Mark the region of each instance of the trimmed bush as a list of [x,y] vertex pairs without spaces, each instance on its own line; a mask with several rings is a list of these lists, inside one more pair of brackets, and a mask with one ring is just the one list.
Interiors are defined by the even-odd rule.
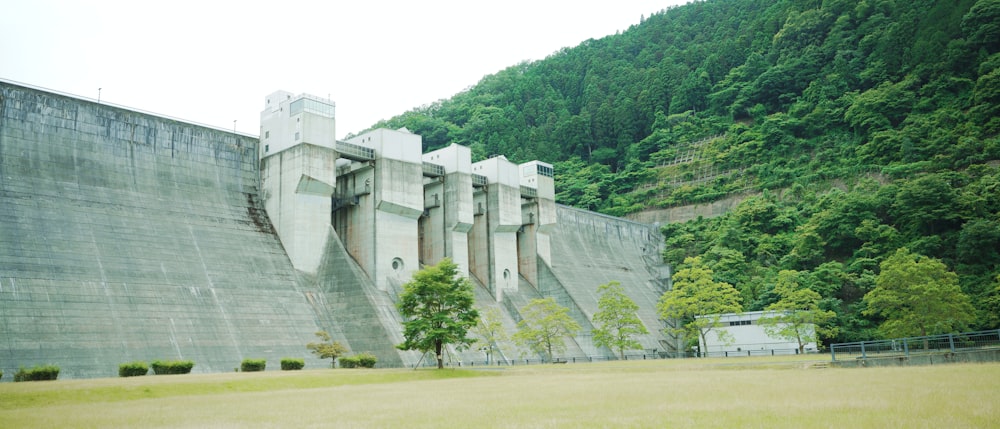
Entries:
[[131,362],[120,364],[118,372],[120,377],[144,376],[148,373],[149,367],[146,362],[140,361]]
[[33,381],[56,380],[60,371],[60,367],[53,365],[39,365],[30,369],[26,369],[22,367],[15,373],[14,382]]
[[240,367],[242,372],[253,372],[264,371],[266,367],[266,359],[253,359],[247,358],[242,361]]
[[151,364],[154,374],[158,375],[173,374],[186,374],[190,372],[194,365],[194,361],[163,361],[155,360]]
[[281,358],[281,370],[301,370],[305,364],[304,359],[290,358]]
[[371,353],[365,352],[354,355],[340,358],[340,366],[343,368],[374,368],[377,361],[377,357]]

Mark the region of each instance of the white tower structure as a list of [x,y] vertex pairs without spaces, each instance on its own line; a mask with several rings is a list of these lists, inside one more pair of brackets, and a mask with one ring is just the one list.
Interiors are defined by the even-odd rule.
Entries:
[[473,202],[475,218],[469,238],[470,248],[470,272],[484,284],[498,302],[502,301],[504,290],[518,290],[518,272],[517,233],[522,224],[519,167],[502,156],[498,156],[472,164],[473,184],[477,186]]
[[422,143],[421,137],[406,130],[377,129],[337,144],[348,158],[347,149],[367,151],[369,155],[357,156],[350,162],[342,161],[338,171],[338,187],[336,191],[333,217],[334,227],[348,251],[380,290],[388,290],[410,280],[412,273],[419,269],[418,220],[424,212],[423,176],[421,155]]
[[518,269],[522,276],[534,286],[538,288],[538,259],[551,266],[551,249],[549,234],[555,226],[557,220],[554,196],[554,171],[552,165],[541,161],[532,161],[519,165],[522,224],[517,236],[518,252]]
[[421,262],[428,265],[437,263],[445,257],[451,258],[464,276],[469,277],[469,245],[468,234],[472,227],[474,218],[471,151],[468,147],[456,144],[452,144],[446,147],[423,155],[424,169],[424,193],[425,209],[420,221],[420,238]]
[[336,151],[334,103],[314,96],[303,94],[295,96],[285,91],[278,91],[266,97],[265,109],[261,113],[261,128],[260,161],[262,193],[267,213],[294,267],[298,270],[313,274],[317,272],[330,231],[331,196],[335,186],[335,165],[338,155]]

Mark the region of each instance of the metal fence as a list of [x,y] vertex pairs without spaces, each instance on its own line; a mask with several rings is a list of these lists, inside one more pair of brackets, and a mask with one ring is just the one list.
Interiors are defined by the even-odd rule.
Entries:
[[[800,354],[799,349],[797,348],[788,348],[784,349],[762,349],[752,350],[752,349],[736,351],[713,351],[698,353],[694,353],[690,356],[699,357],[741,357],[764,356],[795,355]],[[803,353],[816,353],[815,350],[807,350]]]
[[[487,362],[485,359],[460,361],[446,356],[444,365],[448,367],[468,367],[472,368],[487,367],[522,366],[527,365],[581,363],[588,363],[621,360],[653,360],[674,357],[662,352],[645,351],[641,353],[626,353],[623,359],[618,356],[604,355],[578,356],[555,356],[551,362],[537,358],[510,358],[496,357]],[[428,355],[418,363],[417,367],[436,367],[438,362],[430,355]]]
[[995,348],[1000,348],[1000,330],[990,330],[977,332],[946,334],[885,340],[831,344],[830,348],[832,362],[838,359],[864,359],[878,357],[909,356],[916,354],[967,351]]

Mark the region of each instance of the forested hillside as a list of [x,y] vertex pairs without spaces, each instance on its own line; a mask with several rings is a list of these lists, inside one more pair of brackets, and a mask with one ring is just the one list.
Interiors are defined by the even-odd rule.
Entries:
[[665,226],[666,260],[679,268],[687,257],[700,256],[717,278],[740,289],[745,310],[761,310],[780,299],[772,291],[779,274],[821,294],[820,306],[838,314],[826,341],[865,340],[887,332],[874,330],[888,315],[870,310],[862,297],[876,286],[881,263],[901,248],[942,261],[977,307],[974,321],[963,329],[1000,328],[1000,0],[845,0],[811,1],[729,0],[694,2],[649,16],[623,33],[564,49],[543,60],[519,64],[487,77],[458,95],[414,110],[375,126],[405,127],[421,135],[428,150],[455,142],[470,146],[477,157],[502,154],[517,162],[538,159],[555,163],[558,202],[615,215],[714,200],[734,194],[752,195],[726,216]]

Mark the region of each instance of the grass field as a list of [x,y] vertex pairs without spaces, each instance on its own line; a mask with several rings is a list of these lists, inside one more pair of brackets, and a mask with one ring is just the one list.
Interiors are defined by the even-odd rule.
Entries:
[[330,369],[283,372],[203,374],[0,384],[0,428],[56,427],[271,428],[353,427],[364,428],[394,427],[477,428],[622,427],[834,428],[853,427],[964,428],[1000,427],[1000,364],[961,364],[934,366],[849,369],[813,368],[814,362],[791,357],[665,360],[531,366],[481,370],[360,370]]

